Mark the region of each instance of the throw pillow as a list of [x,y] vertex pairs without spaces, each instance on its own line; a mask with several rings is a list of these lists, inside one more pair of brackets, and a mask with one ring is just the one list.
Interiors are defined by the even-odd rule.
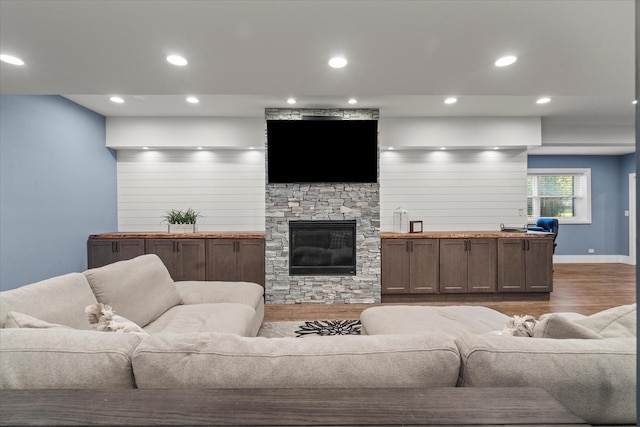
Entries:
[[7,314],[4,327],[7,328],[23,328],[46,329],[68,329],[73,330],[73,328],[63,325],[51,323],[41,320],[29,315],[12,311]]
[[636,304],[631,304],[611,308],[575,321],[577,323],[591,330],[605,338],[637,337],[636,314],[637,308]]
[[538,338],[567,339],[599,339],[603,337],[597,333],[573,320],[559,314],[551,314],[546,316],[540,321],[536,325],[533,330],[533,337]]
[[112,307],[99,303],[98,304],[90,305],[85,308],[85,312],[92,327],[98,331],[107,332],[127,332],[145,335],[150,335],[139,326],[133,322],[125,318],[114,313]]

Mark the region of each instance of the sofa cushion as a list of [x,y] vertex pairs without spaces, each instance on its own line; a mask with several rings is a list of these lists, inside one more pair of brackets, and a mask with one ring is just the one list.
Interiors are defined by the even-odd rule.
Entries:
[[231,334],[203,333],[153,335],[140,344],[132,358],[135,376],[139,388],[291,388],[300,387],[315,388],[448,387],[455,386],[459,367],[459,354],[451,339],[436,333],[422,336],[408,335],[386,336],[335,336],[312,339],[286,338],[249,338]]
[[11,311],[7,315],[5,322],[5,328],[25,328],[48,329],[74,329],[64,325],[50,323],[25,314]]
[[371,335],[386,334],[426,334],[436,331],[443,333],[454,339],[466,333],[475,333],[479,334],[502,330],[511,318],[495,310],[480,306],[400,306],[382,306],[365,309],[361,314],[360,318],[363,328],[363,333]]
[[461,363],[459,386],[472,387],[542,387],[579,417],[592,424],[635,424],[636,417],[636,338],[617,338],[592,340],[576,339],[550,339],[468,334],[460,337],[455,341],[461,356]]
[[107,334],[98,332],[61,329],[0,329],[0,388],[31,389],[35,388],[50,389],[83,389],[134,388],[135,384],[131,364],[130,356],[142,339],[136,334]]
[[[158,256],[153,254],[139,256],[130,260],[121,261],[98,268],[88,270],[84,272],[98,302],[109,305],[113,308],[114,312],[143,327],[147,325],[169,309],[183,302],[168,271]],[[84,314],[85,304],[82,308]]]
[[246,336],[252,336],[253,320],[256,315],[255,310],[247,305],[231,303],[218,303],[216,304],[205,304],[183,305],[176,306],[170,309],[157,319],[149,324],[144,329],[148,334],[167,333],[214,332],[231,333]]
[[0,326],[4,327],[6,315],[11,311],[26,314],[47,322],[64,325],[76,329],[90,329],[84,310],[86,306],[97,302],[85,276],[80,273],[69,273],[0,293]]

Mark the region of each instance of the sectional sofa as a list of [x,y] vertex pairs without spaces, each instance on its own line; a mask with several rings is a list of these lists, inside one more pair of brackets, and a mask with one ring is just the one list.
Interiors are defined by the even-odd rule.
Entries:
[[[248,282],[174,282],[157,255],[147,255],[79,273],[68,274],[0,293],[0,388],[73,388],[77,389],[118,388],[180,389],[189,388],[361,388],[512,387],[537,386],[547,390],[580,417],[593,424],[634,424],[636,415],[636,358],[635,305],[624,306],[588,317],[577,315],[548,315],[538,323],[538,337],[497,336],[510,318],[486,307],[458,307],[375,306],[364,311],[361,318],[365,335],[312,338],[264,338],[256,336],[264,316],[263,287]],[[98,303],[110,304],[116,313],[142,327],[143,333],[114,333],[93,331],[84,312],[86,306]]]

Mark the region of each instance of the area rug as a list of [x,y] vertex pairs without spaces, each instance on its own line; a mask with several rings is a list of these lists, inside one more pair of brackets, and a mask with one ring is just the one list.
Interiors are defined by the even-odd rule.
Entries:
[[339,335],[361,335],[361,324],[359,320],[314,320],[312,321],[297,321],[275,322],[264,322],[258,333],[259,337],[273,338],[278,337],[317,337]]

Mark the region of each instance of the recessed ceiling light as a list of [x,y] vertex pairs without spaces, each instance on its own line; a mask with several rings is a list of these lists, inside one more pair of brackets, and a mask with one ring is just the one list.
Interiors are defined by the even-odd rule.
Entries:
[[550,102],[551,100],[551,98],[547,97],[541,97],[535,102],[538,104],[545,104]]
[[506,56],[502,57],[495,61],[495,66],[502,67],[510,65],[516,62],[517,60],[517,56],[513,56],[509,55],[511,56]]
[[191,96],[186,98],[186,101],[190,103],[195,104],[199,103],[199,99],[196,97]]
[[357,104],[358,101],[356,100],[358,99],[352,98],[348,100],[348,103],[351,104]]
[[14,65],[24,65],[24,61],[17,57],[11,55],[1,54],[0,57],[0,61]]
[[632,100],[632,104],[635,105],[638,103],[638,100],[634,100],[633,102]]
[[457,102],[458,101],[457,98],[453,97],[448,97],[450,98],[445,99],[444,103],[447,104],[453,104]]
[[124,99],[118,96],[113,96],[109,99],[113,102],[116,103],[124,103]]
[[288,98],[290,99],[287,99],[287,103],[290,104],[294,104],[296,103],[296,99],[292,98]]
[[328,64],[333,68],[342,68],[346,66],[347,64],[347,60],[343,57],[334,57],[329,60]]
[[176,55],[170,55],[166,57],[166,60],[170,63],[177,66],[183,66],[187,65],[188,62],[184,57]]

